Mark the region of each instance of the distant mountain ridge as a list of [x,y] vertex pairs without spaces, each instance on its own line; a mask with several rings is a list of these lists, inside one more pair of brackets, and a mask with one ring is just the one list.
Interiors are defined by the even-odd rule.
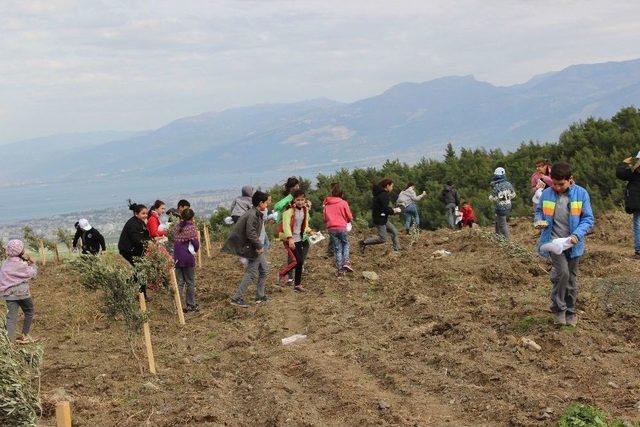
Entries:
[[[319,165],[330,166],[374,164],[384,159],[397,157],[409,161],[441,154],[446,143],[451,141],[457,146],[511,149],[527,140],[552,141],[572,122],[592,116],[608,117],[624,106],[640,104],[640,60],[571,66],[563,70],[534,77],[525,83],[502,88],[476,79],[472,76],[449,76],[421,83],[401,83],[376,96],[351,103],[341,103],[323,98],[287,104],[264,104],[181,118],[153,131],[86,144],[60,144],[56,150],[47,152],[46,162],[18,162],[32,180],[96,179],[100,177],[147,177],[184,173],[199,174],[236,172],[249,169],[255,174],[264,169],[290,172]],[[6,183],[11,181],[17,170],[10,156],[1,156],[0,177]]]

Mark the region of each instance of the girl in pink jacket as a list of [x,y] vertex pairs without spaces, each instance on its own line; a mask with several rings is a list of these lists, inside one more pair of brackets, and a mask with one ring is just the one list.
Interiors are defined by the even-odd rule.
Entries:
[[353,272],[350,262],[350,247],[348,237],[348,232],[351,228],[351,222],[353,218],[348,202],[343,199],[343,192],[338,184],[332,184],[331,196],[326,198],[323,202],[323,210],[326,227],[328,231],[336,259],[337,268],[336,277],[342,277],[345,272]]

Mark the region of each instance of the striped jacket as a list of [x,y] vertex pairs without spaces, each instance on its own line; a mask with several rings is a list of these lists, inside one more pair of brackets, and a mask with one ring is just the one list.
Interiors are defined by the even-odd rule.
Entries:
[[[568,190],[568,195],[570,202],[570,216],[569,225],[571,234],[578,238],[578,244],[571,248],[571,258],[579,257],[583,255],[585,248],[585,243],[584,239],[587,233],[593,228],[595,221],[588,192],[583,188],[573,183]],[[557,200],[557,193],[551,188],[547,188],[543,192],[537,207],[535,217],[535,221],[543,220],[547,221],[548,225],[542,232],[540,238],[538,246],[538,251],[542,255],[546,255],[539,251],[541,245],[552,241],[553,218]]]

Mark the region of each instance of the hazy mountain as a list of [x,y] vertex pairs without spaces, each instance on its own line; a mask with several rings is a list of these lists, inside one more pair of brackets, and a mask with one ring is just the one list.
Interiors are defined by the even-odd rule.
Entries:
[[[572,66],[558,72],[544,73],[523,84],[501,87],[478,81],[472,76],[442,78],[420,83],[401,83],[376,96],[347,104],[321,99],[288,104],[265,104],[182,118],[154,131],[107,142],[87,139],[83,144],[67,141],[49,144],[46,164],[27,170],[30,177],[43,179],[94,178],[108,176],[135,176],[146,177],[201,173],[225,173],[249,171],[255,176],[265,169],[286,171],[332,165],[370,164],[393,156],[408,160],[440,155],[447,141],[453,141],[455,145],[510,149],[527,140],[554,140],[571,122],[591,116],[608,117],[624,106],[640,104],[640,60]],[[4,162],[5,176],[12,176],[12,165]],[[31,153],[32,149],[23,143],[22,150]]]

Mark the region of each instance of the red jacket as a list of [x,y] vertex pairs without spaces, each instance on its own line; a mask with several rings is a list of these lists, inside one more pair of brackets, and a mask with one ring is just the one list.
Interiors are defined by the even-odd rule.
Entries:
[[461,207],[460,211],[462,214],[462,222],[466,224],[470,222],[471,221],[476,222],[476,218],[474,212],[474,211],[471,205],[465,205]]
[[323,202],[324,210],[323,208],[326,228],[331,231],[344,231],[347,227],[347,223],[351,222],[353,218],[348,202],[341,198],[337,197],[327,197]]
[[158,214],[154,211],[150,211],[147,221],[147,227],[149,231],[151,238],[154,238],[164,236],[167,234],[166,230],[159,230],[160,220]]

